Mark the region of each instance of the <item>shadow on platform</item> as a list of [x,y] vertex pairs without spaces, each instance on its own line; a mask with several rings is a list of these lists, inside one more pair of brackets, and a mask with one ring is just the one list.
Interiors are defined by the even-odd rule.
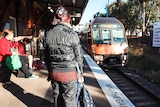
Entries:
[[42,98],[40,98],[40,97],[30,93],[25,92],[25,90],[23,88],[16,84],[12,82],[12,85],[6,88],[6,90],[10,91],[13,95],[26,105],[28,107],[36,107],[34,106],[39,107],[46,106],[47,107],[53,105],[52,102],[46,100]]

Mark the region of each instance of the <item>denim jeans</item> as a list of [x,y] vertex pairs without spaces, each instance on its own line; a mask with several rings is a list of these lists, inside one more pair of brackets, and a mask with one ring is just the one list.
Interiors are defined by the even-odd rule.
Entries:
[[52,80],[51,82],[53,91],[54,107],[76,107],[77,102],[76,101],[76,93],[77,89],[76,85],[77,81],[76,80],[68,82],[60,82]]

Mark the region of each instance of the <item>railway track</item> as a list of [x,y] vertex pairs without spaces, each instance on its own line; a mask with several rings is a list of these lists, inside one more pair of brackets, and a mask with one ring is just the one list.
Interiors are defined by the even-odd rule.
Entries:
[[138,75],[134,74],[135,73],[123,67],[117,67],[119,68],[109,69],[109,73],[108,71],[107,73],[108,69],[104,69],[102,68],[106,73],[113,81],[121,90],[130,100],[136,107],[160,107],[160,87],[159,87],[144,79]]

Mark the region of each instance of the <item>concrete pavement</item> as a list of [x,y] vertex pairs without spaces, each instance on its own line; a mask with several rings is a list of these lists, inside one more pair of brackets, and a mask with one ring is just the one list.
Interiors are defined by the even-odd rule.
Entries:
[[7,88],[6,89],[1,86],[3,85],[0,85],[0,107],[51,107],[52,105],[52,90],[50,84],[51,83],[47,81],[47,71],[45,70],[38,70],[40,71],[35,71],[34,74],[39,76],[39,78],[37,79],[19,78],[12,74],[11,78],[12,84],[12,85]]
[[[52,96],[52,88],[50,84],[47,80],[48,73],[47,70],[43,69],[39,70],[34,71],[34,74],[39,76],[39,78],[37,79],[31,79],[16,77],[13,73],[11,77],[12,85],[5,89],[0,84],[0,107],[53,107],[52,101],[53,103]],[[93,98],[96,107],[110,107],[110,105],[104,94],[98,84],[93,74],[88,66],[86,62],[85,61],[84,69],[84,73],[85,85]]]

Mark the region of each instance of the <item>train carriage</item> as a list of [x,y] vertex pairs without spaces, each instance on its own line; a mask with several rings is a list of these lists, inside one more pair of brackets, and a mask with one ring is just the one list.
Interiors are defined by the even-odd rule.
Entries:
[[83,36],[81,38],[82,45],[83,47],[91,56],[97,63],[98,64],[108,67],[121,66],[123,66],[127,64],[128,60],[128,44],[127,39],[125,35],[125,30],[123,24],[117,19],[113,17],[107,18],[101,17],[97,17],[99,18],[95,18],[90,24],[88,29],[83,32]]

